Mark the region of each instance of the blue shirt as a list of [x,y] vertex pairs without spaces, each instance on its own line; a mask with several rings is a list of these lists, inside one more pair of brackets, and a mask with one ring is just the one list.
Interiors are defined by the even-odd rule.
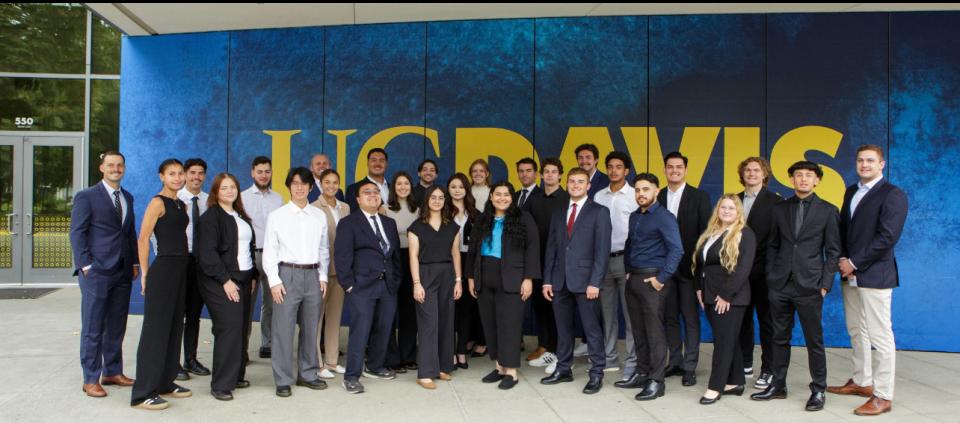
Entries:
[[481,251],[482,256],[486,256],[495,257],[501,260],[502,252],[502,238],[504,223],[504,217],[494,217],[494,224],[491,235],[484,239]]
[[628,236],[625,247],[625,263],[628,268],[649,268],[653,267],[661,269],[657,276],[658,282],[665,283],[676,271],[683,254],[679,228],[676,218],[657,201],[644,212],[639,208],[629,216]]

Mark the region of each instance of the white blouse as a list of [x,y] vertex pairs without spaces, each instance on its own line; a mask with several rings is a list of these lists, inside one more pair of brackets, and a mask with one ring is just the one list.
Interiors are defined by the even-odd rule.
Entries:
[[226,212],[234,218],[237,224],[238,252],[238,256],[237,258],[239,270],[244,271],[252,269],[254,265],[249,246],[253,236],[252,228],[247,222],[242,219],[236,211]]

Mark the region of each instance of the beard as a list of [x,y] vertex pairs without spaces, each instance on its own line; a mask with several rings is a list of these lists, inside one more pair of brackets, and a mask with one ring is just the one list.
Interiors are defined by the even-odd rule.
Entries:
[[254,179],[254,183],[257,188],[258,189],[262,191],[262,190],[266,190],[270,187],[270,183],[269,182],[266,184],[262,185],[258,182],[255,180]]

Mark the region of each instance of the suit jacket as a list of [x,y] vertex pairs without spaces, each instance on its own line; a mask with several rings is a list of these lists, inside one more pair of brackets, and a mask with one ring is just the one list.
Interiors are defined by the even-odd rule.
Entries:
[[[521,221],[524,227],[525,235],[523,240],[517,240],[507,234],[508,228],[505,227],[502,240],[501,263],[501,276],[504,291],[510,293],[519,293],[523,279],[541,279],[541,274],[538,230],[532,217],[528,213],[521,211]],[[475,220],[471,237],[473,243],[470,248],[467,263],[464,267],[464,274],[469,279],[474,279],[475,289],[480,292],[482,284],[482,245],[484,236]]]
[[908,211],[908,204],[906,195],[900,188],[882,179],[861,199],[852,217],[850,211],[851,200],[858,189],[857,183],[848,187],[845,195],[840,218],[841,256],[849,258],[856,268],[855,274],[858,287],[886,289],[899,286],[898,269],[894,249],[901,235]]
[[[766,250],[771,222],[771,212],[774,206],[783,201],[783,198],[778,194],[771,191],[764,187],[759,191],[755,200],[752,206],[751,211],[746,223],[750,227],[756,238],[756,251],[754,263],[751,270],[750,279],[753,281],[765,282],[765,267]],[[738,194],[742,202],[744,198],[744,191]]]
[[766,255],[767,284],[770,289],[782,289],[793,275],[798,286],[809,289],[831,289],[838,266],[840,250],[839,214],[835,206],[821,199],[815,193],[807,197],[810,201],[798,238],[794,230],[798,199],[795,196],[774,206],[772,213],[772,222]]
[[[535,202],[536,198],[542,196],[544,191],[539,185],[535,185],[528,195],[523,205],[520,209],[532,215],[533,211],[532,207]],[[513,199],[514,203],[519,204],[520,196],[522,193],[523,186],[514,193]]]
[[[195,240],[195,252],[197,256],[202,274],[207,278],[222,284],[231,279],[231,273],[239,272],[238,256],[239,252],[237,223],[234,217],[226,212],[218,205],[214,205],[201,215],[198,224],[198,240]],[[252,235],[250,243],[246,247],[249,251],[251,260],[255,260],[256,236],[250,221],[245,219],[249,225]],[[256,278],[256,265],[252,269]]]
[[71,217],[70,237],[75,267],[73,274],[77,275],[85,266],[92,265],[91,270],[107,271],[121,267],[124,274],[132,275],[132,268],[138,259],[137,237],[135,228],[134,199],[130,193],[121,187],[121,191],[127,204],[126,216],[123,221],[116,213],[113,200],[101,181],[94,185],[75,194]]
[[[335,221],[331,206],[325,201],[325,200],[321,199],[311,204],[320,209],[326,217],[330,252],[330,256],[335,257],[335,245],[337,221]],[[351,213],[348,204],[338,200],[336,208],[339,214],[341,220]],[[336,274],[334,259],[331,263],[329,269],[329,276],[335,276]]]
[[567,236],[567,211],[569,206],[556,210],[551,218],[549,234],[546,249],[543,279],[545,285],[550,284],[556,289],[565,288],[572,293],[585,293],[588,286],[599,288],[607,271],[610,254],[612,227],[609,209],[588,198],[576,217],[571,236]]
[[721,265],[720,254],[723,238],[716,240],[707,251],[705,260],[702,249],[695,252],[696,268],[696,274],[700,288],[703,292],[702,296],[704,304],[716,304],[715,298],[718,296],[736,306],[745,306],[750,304],[751,298],[751,293],[749,281],[756,253],[756,236],[750,228],[746,227],[742,232],[739,244],[739,257],[733,273],[729,273],[726,268]]
[[393,219],[384,215],[378,215],[389,247],[386,254],[381,250],[379,241],[370,223],[362,211],[357,211],[342,218],[337,226],[334,253],[334,260],[337,271],[338,281],[345,291],[351,290],[348,294],[366,298],[381,298],[387,295],[395,295],[402,279],[400,245],[396,223]]
[[588,198],[593,200],[595,194],[610,185],[609,177],[605,174],[597,170],[591,178],[590,181],[590,187],[588,191]]
[[[693,251],[700,236],[706,229],[712,210],[710,199],[707,193],[686,183],[678,208],[677,219],[684,253],[674,277],[679,276],[689,280],[693,279],[691,268]],[[657,201],[666,209],[668,205],[667,196],[668,188],[664,187],[659,193]]]
[[[310,190],[308,194],[308,202],[313,203],[322,196],[322,191],[317,185],[316,180]],[[341,201],[344,201],[344,195],[343,191],[338,189],[336,194],[336,198]]]

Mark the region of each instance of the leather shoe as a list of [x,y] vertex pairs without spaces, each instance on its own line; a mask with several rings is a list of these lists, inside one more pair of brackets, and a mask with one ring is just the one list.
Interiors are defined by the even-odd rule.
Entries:
[[685,371],[682,378],[682,385],[685,386],[692,386],[696,385],[696,376],[694,371]]
[[552,385],[567,382],[571,382],[574,380],[571,372],[562,373],[558,371],[556,371],[549,376],[545,377],[540,380],[540,383],[544,385]]
[[659,397],[664,396],[665,392],[665,383],[652,380],[648,380],[646,384],[641,392],[635,396],[635,399],[639,401],[644,401],[653,400]]
[[276,395],[279,397],[290,397],[292,394],[291,387],[289,386],[277,386],[276,389]]
[[210,370],[203,365],[195,359],[187,361],[183,366],[183,369],[192,374],[199,376],[208,376],[211,374]]
[[100,384],[95,383],[93,384],[83,384],[82,391],[88,396],[96,398],[100,398],[108,396],[106,392]]
[[250,382],[247,380],[239,380],[235,386],[236,389],[242,389],[247,388],[251,386]]
[[681,376],[685,374],[684,370],[679,366],[670,366],[665,370],[664,377]]
[[432,380],[429,380],[429,379],[425,381],[417,378],[416,383],[422,387],[429,390],[435,390],[437,387],[436,383]]
[[737,385],[736,387],[729,389],[723,391],[722,394],[725,395],[729,395],[742,396],[745,390],[745,386],[743,385]]
[[504,378],[504,375],[500,373],[495,369],[490,373],[482,378],[482,382],[485,383],[494,383],[500,381]]
[[265,347],[261,347],[259,350],[259,357],[262,358],[267,359],[271,358],[272,354],[271,348]]
[[785,399],[787,396],[787,392],[786,388],[781,388],[771,385],[764,390],[760,392],[752,394],[750,397],[752,400],[765,401],[773,399]]
[[852,379],[848,379],[845,385],[841,386],[835,386],[827,387],[827,392],[840,395],[857,395],[868,398],[872,398],[874,389],[872,385],[862,387],[854,383]]
[[181,368],[178,372],[176,377],[175,380],[178,381],[185,381],[190,379],[190,375],[189,374],[185,369]]
[[807,402],[805,407],[806,411],[818,411],[822,410],[825,404],[825,393],[821,391],[822,392],[813,392]]
[[866,403],[854,410],[854,414],[861,416],[873,416],[892,411],[892,401],[885,400],[875,396],[872,396]]
[[462,363],[457,363],[455,364],[457,368],[463,369],[465,370],[469,368],[469,366],[468,362],[464,362]]
[[615,382],[614,386],[618,388],[629,389],[643,388],[646,382],[647,375],[643,375],[638,373],[636,373],[628,379]]
[[111,376],[105,376],[101,378],[101,384],[105,386],[113,385],[125,387],[132,386],[135,381],[129,378],[122,374]]
[[585,394],[594,394],[598,393],[601,389],[603,384],[602,383],[602,377],[591,377],[589,381],[585,386],[582,391]]
[[498,388],[502,390],[507,390],[511,389],[516,386],[518,382],[513,376],[507,375],[503,375],[502,379],[498,385]]
[[307,387],[314,390],[323,390],[327,388],[327,385],[325,381],[318,379],[310,381],[301,380],[297,380],[296,385],[299,386]]
[[222,401],[230,401],[234,399],[233,394],[227,391],[221,391],[211,390],[211,395],[216,399]]
[[699,403],[703,405],[710,405],[715,403],[721,398],[723,394],[722,393],[718,393],[717,397],[712,398],[708,398],[705,396],[703,396],[699,399]]

